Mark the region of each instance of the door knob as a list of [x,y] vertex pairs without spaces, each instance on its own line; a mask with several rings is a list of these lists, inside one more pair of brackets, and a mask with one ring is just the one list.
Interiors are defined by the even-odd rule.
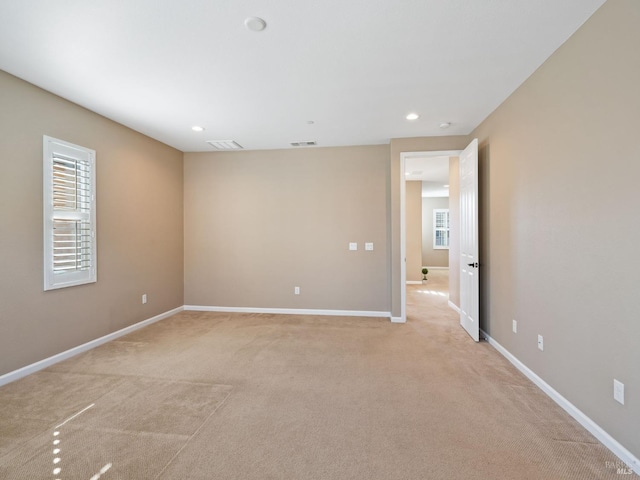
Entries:
[[479,264],[478,266],[478,262],[473,263],[467,264],[467,265],[471,267],[478,268]]

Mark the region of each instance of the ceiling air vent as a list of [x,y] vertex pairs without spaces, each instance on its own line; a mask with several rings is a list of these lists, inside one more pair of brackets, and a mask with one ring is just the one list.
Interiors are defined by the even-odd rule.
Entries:
[[234,150],[243,149],[243,147],[236,142],[232,140],[210,140],[206,142],[214,148],[218,150]]
[[317,145],[316,141],[299,141],[297,142],[290,142],[291,146],[296,147],[314,146]]

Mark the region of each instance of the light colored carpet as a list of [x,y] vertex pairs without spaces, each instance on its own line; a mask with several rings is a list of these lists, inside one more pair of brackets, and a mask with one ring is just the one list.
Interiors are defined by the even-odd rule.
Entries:
[[590,479],[615,478],[620,461],[483,341],[476,345],[459,326],[457,314],[447,306],[446,271],[432,271],[426,284],[408,288],[408,324],[398,326],[384,319],[369,318],[185,312],[0,388],[0,479],[156,479],[164,480],[341,479],[391,480],[436,479]]

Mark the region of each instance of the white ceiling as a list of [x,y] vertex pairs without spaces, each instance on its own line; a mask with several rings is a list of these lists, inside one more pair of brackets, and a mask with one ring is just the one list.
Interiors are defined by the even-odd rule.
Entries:
[[[206,140],[234,140],[247,149],[287,148],[292,141],[316,140],[319,146],[382,144],[399,137],[468,134],[559,47],[605,0],[233,0],[0,0],[0,68],[10,73],[183,151],[212,151]],[[267,21],[267,29],[257,33],[244,28],[244,19],[255,15]],[[410,112],[421,114],[419,119],[410,123],[404,117]],[[207,128],[199,134],[190,129],[195,124]],[[452,122],[448,130],[438,128],[441,122]]]
[[449,184],[449,156],[429,155],[424,156],[413,156],[405,160],[405,177],[407,181],[422,181],[422,197],[449,197],[449,188],[444,186]]

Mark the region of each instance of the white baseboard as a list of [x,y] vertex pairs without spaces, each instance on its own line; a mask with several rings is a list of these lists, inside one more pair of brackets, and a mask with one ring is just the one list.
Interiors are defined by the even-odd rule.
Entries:
[[580,410],[554,389],[507,350],[485,332],[481,331],[490,345],[491,345],[506,358],[520,371],[586,429],[593,435],[606,447],[637,474],[640,475],[640,460]]
[[460,311],[459,307],[449,300],[448,302],[448,306],[458,313],[460,313]]
[[449,267],[437,266],[423,266],[423,268],[426,268],[430,270],[449,270]]
[[124,328],[117,331],[75,347],[60,353],[0,376],[0,386],[4,385],[19,379],[91,349],[127,334],[178,313],[183,310],[182,306],[171,310]]
[[406,281],[406,284],[409,285],[419,285],[423,284],[423,281]]
[[205,306],[195,305],[185,305],[183,310],[190,311],[207,311],[216,312],[239,313],[255,313],[278,314],[313,315],[338,316],[376,317],[391,318],[390,312],[376,311],[333,310],[311,309],[266,308],[242,307]]
[[391,317],[391,322],[394,323],[406,323],[406,320],[404,320],[403,322],[402,317]]

